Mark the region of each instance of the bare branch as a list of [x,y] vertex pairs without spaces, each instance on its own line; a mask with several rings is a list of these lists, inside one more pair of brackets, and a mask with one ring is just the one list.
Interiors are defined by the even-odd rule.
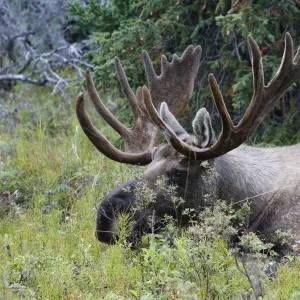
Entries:
[[[2,65],[0,67],[0,81],[18,81],[41,85],[48,83],[54,85],[53,92],[61,90],[71,82],[82,80],[84,76],[84,69],[94,67],[83,59],[84,51],[83,49],[88,41],[70,44],[63,38],[63,25],[66,23],[67,5],[64,0],[54,0],[52,1],[42,0],[40,1],[28,1],[29,10],[24,11],[18,1],[0,3],[0,26],[1,30],[0,35],[0,60]],[[59,71],[68,66],[74,71],[69,75],[62,76]],[[61,24],[61,29],[57,29],[57,24]],[[55,30],[53,25],[55,21]]]

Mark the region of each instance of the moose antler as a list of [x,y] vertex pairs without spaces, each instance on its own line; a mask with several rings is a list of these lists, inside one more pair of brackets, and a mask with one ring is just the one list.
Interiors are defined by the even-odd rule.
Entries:
[[[134,118],[134,122],[131,129],[125,127],[106,107],[101,100],[94,85],[90,71],[86,71],[86,84],[89,95],[97,111],[109,125],[117,131],[124,140],[125,152],[118,150],[93,126],[85,111],[83,94],[79,95],[77,100],[76,111],[78,119],[83,130],[87,136],[99,151],[113,160],[124,163],[144,165],[151,162],[152,150],[157,141],[157,129],[150,120],[148,115],[142,103],[142,89],[138,88],[135,95],[129,86],[128,81],[120,62],[118,58],[115,58],[115,65],[121,87],[125,94],[133,112]],[[180,58],[174,55],[171,64],[163,54],[161,60],[161,75],[157,76],[147,52],[144,50],[142,55],[154,106],[158,108],[163,101],[167,102],[172,113],[177,117],[187,104],[192,93],[195,79],[198,71],[201,52],[200,46],[189,46]]]
[[295,56],[292,38],[288,32],[285,36],[285,49],[281,64],[276,74],[266,87],[264,84],[264,77],[261,53],[255,40],[249,34],[248,42],[252,55],[252,64],[254,93],[249,106],[244,116],[237,126],[234,126],[226,107],[219,87],[214,76],[210,73],[209,78],[209,82],[213,97],[222,121],[222,131],[216,143],[211,147],[207,149],[201,149],[191,146],[179,139],[173,131],[161,118],[158,114],[151,100],[150,93],[146,87],[143,88],[143,103],[152,121],[167,138],[174,149],[186,156],[199,160],[211,159],[222,155],[236,148],[248,139],[248,138],[269,113],[277,101],[282,95],[293,83],[300,75],[300,46]]

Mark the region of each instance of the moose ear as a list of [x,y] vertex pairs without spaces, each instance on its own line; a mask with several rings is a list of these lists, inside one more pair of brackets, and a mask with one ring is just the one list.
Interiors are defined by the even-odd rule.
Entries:
[[192,124],[195,137],[195,145],[200,148],[207,148],[213,145],[216,141],[216,139],[215,134],[212,128],[210,115],[209,114],[205,108],[201,108],[197,113],[194,119]]
[[185,130],[179,123],[171,112],[169,111],[168,106],[166,103],[167,102],[162,102],[160,108],[160,113],[159,111],[160,116],[165,123],[169,126],[180,139],[184,139],[185,137],[189,136],[187,132]]

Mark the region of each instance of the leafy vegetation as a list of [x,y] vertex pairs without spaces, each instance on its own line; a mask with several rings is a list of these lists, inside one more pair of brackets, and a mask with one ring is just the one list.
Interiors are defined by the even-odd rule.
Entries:
[[[179,229],[170,218],[163,233],[146,235],[137,249],[133,248],[126,238],[130,231],[126,214],[120,221],[119,231],[121,237],[118,243],[109,247],[98,242],[94,236],[97,205],[110,190],[145,170],[116,163],[99,154],[83,134],[75,115],[75,94],[66,89],[63,95],[52,93],[52,87],[17,84],[7,92],[0,91],[0,197],[6,190],[11,193],[10,211],[0,215],[0,299],[256,299],[300,299],[300,257],[285,256],[280,262],[275,260],[276,254],[269,250],[272,245],[267,245],[254,234],[248,233],[242,221],[248,210],[247,205],[236,211],[220,202],[214,203],[213,211],[209,205],[188,228]],[[142,49],[147,49],[157,69],[162,52],[170,59],[173,52],[180,54],[189,43],[200,44],[203,49],[201,68],[191,103],[190,115],[201,106],[209,106],[211,114],[215,116],[207,86],[207,74],[213,70],[221,84],[226,101],[236,121],[240,118],[252,94],[250,66],[245,39],[250,32],[257,39],[264,54],[267,78],[277,69],[282,51],[282,33],[289,29],[299,46],[299,5],[293,1],[237,1],[233,4],[229,1],[141,1],[137,0],[121,1],[113,0],[101,6],[92,0],[83,8],[76,1],[69,4],[73,18],[72,35],[79,37],[93,36],[93,44],[101,47],[86,56],[96,66],[94,73],[100,89],[107,95],[115,97],[119,92],[113,65],[113,56],[120,56],[132,87],[145,84],[145,76],[139,56]],[[270,117],[251,139],[250,143],[290,144],[300,141],[299,104],[299,82],[283,98]],[[98,118],[91,109],[90,114],[96,126],[116,144],[120,144],[119,137]],[[233,244],[230,237],[237,229],[231,224],[238,221],[244,233],[238,244]],[[141,184],[138,196],[153,201],[151,193]],[[122,118],[127,122],[130,118],[127,110],[122,109]],[[182,200],[173,196],[174,205]],[[121,98],[117,104],[123,107],[125,102]],[[283,236],[289,239],[289,233],[283,232]],[[172,187],[166,192],[174,193]]]
[[[17,93],[21,89],[28,102],[13,117],[15,123],[8,132],[5,124],[1,123],[1,164],[0,169],[1,191],[8,190],[12,192],[10,212],[0,220],[0,298],[5,299],[187,299],[254,299],[261,291],[263,299],[296,299],[300,296],[299,283],[300,262],[299,258],[286,257],[280,264],[266,255],[267,246],[253,234],[245,234],[239,247],[250,249],[247,254],[231,244],[230,237],[235,230],[232,226],[232,220],[240,220],[248,212],[247,205],[237,212],[220,202],[214,204],[213,212],[209,205],[199,216],[198,220],[187,229],[180,229],[169,219],[165,231],[160,234],[151,234],[143,238],[141,246],[133,249],[126,239],[128,229],[125,215],[119,229],[124,235],[117,244],[109,247],[98,242],[94,236],[96,208],[101,199],[114,187],[140,173],[144,168],[134,168],[111,161],[97,152],[78,127],[75,117],[73,95],[63,98],[56,96],[48,97],[48,90],[17,85]],[[145,193],[143,184],[139,196],[151,199],[151,194]],[[171,187],[167,192],[174,193]],[[181,200],[174,197],[175,202]],[[53,119],[56,114],[61,116]]]
[[[226,0],[210,1],[193,1],[189,0],[175,1],[156,1],[131,0],[123,1],[113,0],[103,5],[97,4],[95,0],[91,0],[84,8],[78,1],[71,1],[70,6],[70,12],[74,16],[80,35],[82,31],[92,35],[92,44],[99,48],[87,54],[87,58],[95,65],[94,76],[100,89],[104,92],[115,95],[119,93],[114,66],[114,57],[118,56],[121,60],[132,88],[143,85],[147,82],[140,57],[143,48],[148,51],[156,69],[159,73],[161,55],[165,54],[169,60],[174,53],[180,55],[189,44],[201,45],[202,49],[201,65],[191,102],[187,125],[189,126],[197,110],[203,106],[208,108],[212,115],[213,119],[217,120],[217,115],[213,106],[207,80],[208,74],[213,72],[222,88],[226,103],[236,123],[240,120],[248,105],[253,92],[252,83],[251,65],[246,40],[250,33],[258,43],[263,54],[263,60],[266,82],[268,82],[278,69],[283,52],[284,42],[284,34],[289,31],[299,46],[300,26],[298,15],[300,8],[298,1],[267,1],[263,0],[255,1],[230,1]],[[259,129],[253,139],[257,143],[272,143],[276,145],[290,144],[299,141],[299,118],[292,117],[299,112],[300,103],[299,80],[294,86],[282,99],[269,118]]]

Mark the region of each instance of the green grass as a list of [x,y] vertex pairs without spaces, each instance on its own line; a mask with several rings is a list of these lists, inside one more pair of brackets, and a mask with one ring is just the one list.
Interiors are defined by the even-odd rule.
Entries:
[[[132,249],[125,243],[107,246],[98,242],[94,235],[96,211],[96,205],[114,188],[144,169],[124,165],[113,162],[97,152],[78,127],[74,109],[74,95],[61,99],[57,96],[49,97],[48,91],[37,88],[23,89],[22,98],[26,97],[28,106],[24,106],[17,115],[13,130],[7,131],[6,120],[1,120],[0,131],[1,140],[0,145],[0,191],[9,190],[15,202],[9,214],[0,220],[0,299],[242,299],[248,297],[255,299],[251,284],[258,283],[263,287],[262,299],[300,299],[300,258],[276,264],[277,268],[276,273],[269,277],[263,274],[263,269],[271,262],[267,258],[251,260],[243,265],[235,249],[230,248],[222,235],[209,236],[203,240],[200,224],[188,230],[177,230],[171,223],[168,228],[171,241],[163,235],[150,235],[144,238],[140,248]],[[104,128],[104,132],[116,140],[117,138],[110,129]],[[212,215],[206,224],[213,224]],[[227,220],[220,211],[218,217]],[[247,274],[255,278],[249,281]],[[99,127],[104,125],[97,120]],[[15,103],[8,103],[12,108]],[[257,266],[253,272],[253,265]]]

